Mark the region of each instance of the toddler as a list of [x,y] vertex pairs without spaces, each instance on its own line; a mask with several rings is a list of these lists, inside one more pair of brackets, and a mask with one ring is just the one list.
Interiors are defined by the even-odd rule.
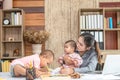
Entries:
[[44,51],[40,54],[36,54],[28,56],[13,60],[10,66],[10,71],[11,75],[17,77],[22,76],[26,76],[26,67],[27,69],[31,61],[32,63],[33,61],[33,65],[36,70],[36,77],[39,77],[42,73],[43,72],[39,70],[43,67],[47,67],[47,65],[52,63],[54,58],[54,53],[50,50],[46,50]]

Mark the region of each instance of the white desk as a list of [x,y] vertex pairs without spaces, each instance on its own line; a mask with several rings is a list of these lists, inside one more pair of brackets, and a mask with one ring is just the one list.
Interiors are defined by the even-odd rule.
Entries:
[[[120,80],[120,76],[107,75],[97,74],[80,74],[82,75],[80,79],[68,79],[71,80]],[[20,78],[16,77],[11,77],[9,73],[10,72],[0,72],[0,78],[3,78],[5,80],[26,80],[26,78],[24,77],[18,77]],[[55,80],[56,80],[56,78],[52,79]],[[41,79],[37,79],[35,80],[39,80]]]
[[21,78],[16,77],[12,77],[9,72],[0,72],[0,80],[26,80],[25,77],[19,77]]
[[83,76],[80,76],[82,77],[78,80],[112,80],[119,79],[120,80],[120,76],[108,75],[96,74],[83,74]]

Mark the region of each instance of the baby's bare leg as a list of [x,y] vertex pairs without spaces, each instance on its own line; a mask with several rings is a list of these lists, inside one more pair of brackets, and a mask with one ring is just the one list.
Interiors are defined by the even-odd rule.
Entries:
[[14,68],[14,73],[16,77],[21,76],[26,76],[26,69],[20,65],[15,65]]

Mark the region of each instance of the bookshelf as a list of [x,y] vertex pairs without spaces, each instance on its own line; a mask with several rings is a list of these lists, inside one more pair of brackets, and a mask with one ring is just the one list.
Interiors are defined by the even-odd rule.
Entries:
[[104,51],[108,52],[109,50],[109,52],[113,51],[118,52],[120,51],[120,8],[83,8],[79,9],[79,34],[83,33],[84,32],[88,32],[94,35],[95,37],[95,39],[98,43],[99,41],[99,44],[101,51],[106,52]]
[[8,70],[7,66],[5,69],[4,67],[9,65],[11,60],[24,56],[24,46],[23,37],[24,21],[24,11],[21,9],[9,9],[7,10],[2,10],[2,17],[1,24],[2,22],[0,31],[1,33],[1,55],[0,59],[1,57],[1,64],[3,69],[2,70],[3,72],[7,72]]

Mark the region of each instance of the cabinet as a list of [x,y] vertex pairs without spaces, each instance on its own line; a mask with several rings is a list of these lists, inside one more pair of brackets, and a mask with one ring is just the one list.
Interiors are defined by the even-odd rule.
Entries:
[[[1,46],[1,53],[0,51],[2,63],[7,62],[3,65],[2,66],[3,69],[5,66],[9,61],[14,59],[17,58],[24,56],[24,49],[23,36],[24,20],[24,11],[21,9],[11,9],[7,10],[2,10],[2,17],[1,24],[2,22],[0,31],[1,33],[1,43],[0,48]],[[1,70],[4,71],[6,70]]]
[[81,9],[79,9],[79,33],[88,32],[94,35],[96,41],[99,42],[100,49],[105,51],[110,50],[108,51],[112,50],[119,51],[120,49],[120,8],[86,8],[88,9],[83,8]]

